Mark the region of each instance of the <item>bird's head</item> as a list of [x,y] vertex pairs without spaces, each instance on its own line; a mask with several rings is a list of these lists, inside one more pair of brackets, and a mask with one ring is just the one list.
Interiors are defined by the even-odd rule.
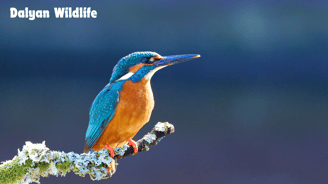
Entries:
[[147,51],[148,52],[136,52],[132,53],[127,56],[123,57],[116,65],[113,70],[112,77],[111,75],[110,83],[113,83],[117,81],[123,80],[130,79],[134,82],[138,82],[144,78],[146,79],[150,79],[156,71],[165,67],[171,65],[183,62],[200,57],[201,56],[196,54],[180,55],[166,56],[162,56],[155,52],[151,52]]

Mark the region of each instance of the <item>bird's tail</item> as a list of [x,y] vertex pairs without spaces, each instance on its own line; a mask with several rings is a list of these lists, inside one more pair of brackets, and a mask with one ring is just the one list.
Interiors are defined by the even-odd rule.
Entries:
[[84,148],[84,153],[87,153],[89,150],[90,152],[91,146],[88,146],[87,143]]

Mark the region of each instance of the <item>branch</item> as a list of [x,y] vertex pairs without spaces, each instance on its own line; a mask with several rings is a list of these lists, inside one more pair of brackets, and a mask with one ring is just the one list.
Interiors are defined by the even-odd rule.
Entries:
[[[109,156],[108,150],[104,149],[100,151],[79,154],[72,152],[67,153],[63,152],[49,150],[45,145],[45,141],[41,144],[34,144],[28,141],[27,141],[21,152],[18,148],[18,154],[11,160],[3,162],[0,166],[0,184],[21,183],[26,183],[26,184],[34,182],[39,183],[40,177],[46,177],[50,175],[60,176],[64,176],[71,171],[78,175],[83,177],[87,174],[89,174],[92,180],[99,180],[106,179],[114,174],[116,170],[116,160],[124,158],[128,156],[133,155],[134,151],[132,146],[125,145],[122,147],[115,149],[115,154],[114,159]],[[155,145],[164,137],[174,132],[174,126],[167,122],[163,123],[159,122],[155,126],[150,133],[147,134],[141,139],[136,142],[139,152],[148,151],[150,146]]]

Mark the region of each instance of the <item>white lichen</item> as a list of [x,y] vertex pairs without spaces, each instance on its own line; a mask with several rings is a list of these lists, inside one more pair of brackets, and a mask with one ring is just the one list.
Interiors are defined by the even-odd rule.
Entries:
[[[12,160],[7,160],[2,162],[1,161],[0,167],[4,167],[4,165],[7,169],[8,168],[12,167],[11,162],[12,164]],[[17,157],[12,158],[14,159]]]
[[154,130],[158,131],[163,132],[167,131],[168,128],[174,129],[174,126],[171,124],[167,122],[159,122],[155,125]]
[[148,134],[143,137],[143,138],[146,142],[150,144],[151,143],[156,140],[156,136],[157,135],[153,134],[148,133]]
[[[22,150],[18,149],[18,154],[13,159],[1,163],[0,168],[0,183],[4,182],[5,184],[14,183],[21,183],[28,184],[34,182],[39,183],[40,177],[45,177],[50,175],[61,176],[65,176],[68,172],[72,171],[76,174],[82,176],[89,174],[92,180],[98,180],[105,179],[113,175],[116,171],[116,165],[115,160],[109,156],[109,151],[105,149],[98,151],[79,154],[72,152],[67,153],[58,151],[52,151],[46,147],[44,140],[41,144],[34,144],[28,141],[27,141]],[[154,145],[162,139],[166,135],[174,132],[174,126],[166,122],[162,123],[160,122],[155,125],[152,132],[146,135],[138,141],[139,147],[141,143],[143,148],[142,151],[148,151],[150,145]],[[115,158],[124,158],[130,146],[127,144],[122,147],[114,149]],[[165,133],[161,135],[156,134],[159,132]],[[12,171],[16,174],[11,175]],[[130,155],[130,152],[126,155]]]
[[124,145],[122,146],[124,147],[119,147],[114,150],[115,155],[123,156],[126,151],[129,147],[128,143]]
[[[72,152],[67,153],[63,152],[55,151],[50,151],[46,146],[44,141],[42,144],[34,144],[28,141],[23,147],[21,152],[18,148],[18,156],[20,165],[26,164],[26,161],[30,159],[32,161],[31,168],[29,168],[29,172],[25,175],[24,179],[19,182],[22,183],[30,183],[34,182],[39,183],[40,176],[44,176],[53,175],[58,176],[58,174],[65,175],[68,171],[72,170],[77,174],[84,176],[84,175],[89,174],[93,180],[100,180],[108,177],[108,170],[106,166],[110,166],[113,160],[109,155],[108,150],[104,149],[100,151],[95,152],[91,152],[79,154]],[[41,172],[39,168],[33,168],[36,164],[40,164],[43,163],[48,163],[49,165],[46,170]],[[58,170],[56,165],[65,163],[68,167],[67,172]],[[110,177],[115,171],[115,167],[111,170]],[[3,164],[10,164],[9,160]]]

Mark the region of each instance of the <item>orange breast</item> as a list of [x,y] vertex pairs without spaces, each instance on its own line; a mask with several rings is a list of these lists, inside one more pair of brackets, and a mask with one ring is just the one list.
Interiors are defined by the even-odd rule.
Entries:
[[152,111],[154,107],[154,99],[149,80],[142,79],[140,82],[133,83],[132,81],[128,81],[123,84],[123,88],[120,94],[120,100],[118,104],[116,109],[115,114],[105,129],[103,133],[93,147],[95,151],[101,150],[104,146],[106,144],[113,148],[120,147],[124,145],[128,140],[133,138],[142,127],[149,121]]

